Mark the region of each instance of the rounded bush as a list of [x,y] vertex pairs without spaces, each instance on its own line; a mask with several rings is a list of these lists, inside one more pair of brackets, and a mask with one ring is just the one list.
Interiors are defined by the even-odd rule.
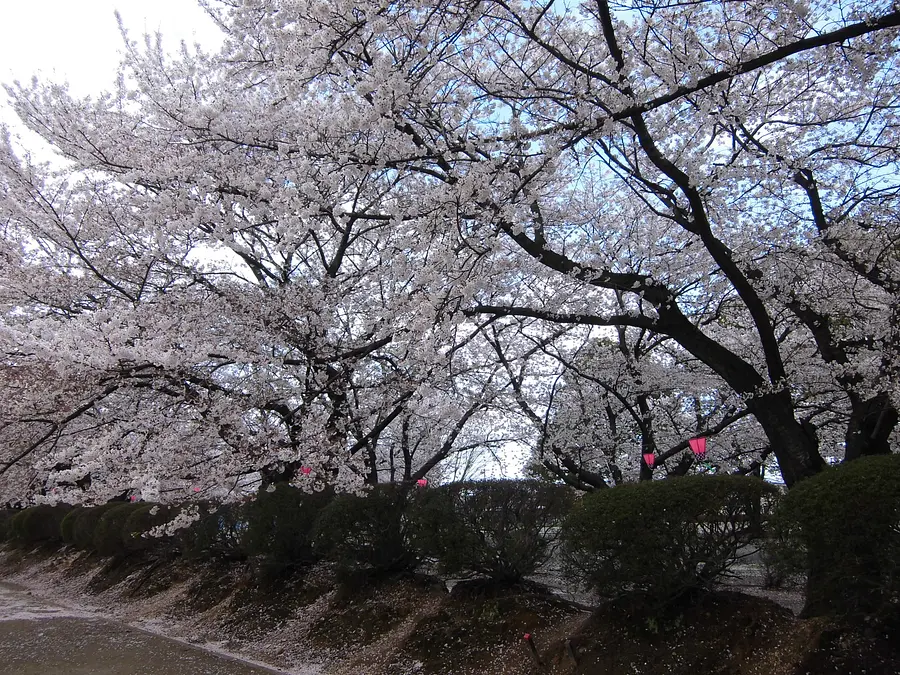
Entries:
[[25,543],[58,543],[62,541],[60,530],[61,522],[72,507],[67,505],[38,505],[20,511],[11,518],[9,525],[12,539]]
[[2,509],[0,512],[0,542],[6,541],[11,538],[10,527],[10,522],[12,518],[18,511],[10,509]]
[[106,504],[90,507],[85,507],[75,515],[70,527],[72,543],[79,549],[92,551],[95,550],[94,541],[94,534],[98,524],[103,515],[109,510],[123,504],[123,502],[111,502]]
[[121,535],[125,551],[132,552],[150,550],[163,550],[171,547],[172,537],[168,536],[147,536],[153,528],[164,524],[170,520],[174,515],[172,507],[151,503],[140,503],[129,513],[122,526]]
[[329,492],[307,493],[285,483],[277,483],[271,491],[264,489],[260,490],[255,500],[244,507],[243,512],[246,526],[240,536],[242,546],[247,555],[256,558],[263,568],[263,573],[268,576],[276,576],[289,570],[307,566],[319,559],[313,550],[312,531],[319,513],[333,499]]
[[755,478],[725,475],[721,476],[693,476],[623,485],[585,495],[563,525],[564,555],[568,574],[604,596],[613,597],[627,593],[638,593],[663,603],[673,602],[722,578],[759,535],[761,515],[769,511],[778,493],[776,488]]
[[93,549],[102,556],[119,556],[129,552],[126,546],[125,529],[125,524],[129,517],[144,505],[139,503],[118,503],[102,513],[96,524],[93,536]]
[[416,542],[424,554],[437,559],[444,574],[481,574],[502,583],[515,583],[534,573],[552,557],[558,541],[560,524],[574,504],[574,496],[570,488],[541,481],[494,480],[478,482],[455,483],[427,491],[417,497],[413,514]]
[[[217,558],[227,560],[244,560],[247,556],[241,540],[242,534],[247,528],[243,504],[222,504],[202,503],[198,505],[200,515],[199,519],[186,528],[176,532],[175,539],[185,556],[191,558]],[[177,510],[173,509],[170,519],[175,516]]]
[[314,552],[325,559],[334,562],[342,572],[350,573],[360,571],[379,573],[390,573],[412,570],[418,563],[419,559],[412,541],[409,521],[406,516],[407,497],[402,487],[392,484],[377,485],[364,496],[348,495],[339,495],[320,511],[315,523],[312,534]]
[[789,492],[776,511],[768,547],[769,556],[784,575],[795,573],[806,574],[806,614],[873,615],[890,615],[898,619],[900,600],[900,455],[864,457],[827,470],[798,484]]
[[60,533],[63,543],[70,545],[75,545],[75,524],[78,516],[86,510],[85,507],[75,507],[68,512],[60,523]]

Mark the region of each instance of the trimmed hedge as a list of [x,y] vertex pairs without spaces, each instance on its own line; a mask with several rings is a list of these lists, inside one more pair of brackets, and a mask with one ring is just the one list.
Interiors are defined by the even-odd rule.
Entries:
[[72,543],[79,549],[91,551],[95,550],[94,541],[95,531],[100,520],[107,511],[123,504],[123,502],[111,502],[106,504],[85,508],[75,515],[71,525],[67,524],[67,532],[71,532]]
[[19,542],[32,544],[37,543],[58,543],[62,541],[60,530],[61,522],[73,507],[66,505],[40,505],[31,507],[18,512],[10,519],[8,527],[12,539]]
[[105,510],[97,521],[93,534],[93,549],[102,556],[122,556],[130,551],[126,545],[125,525],[129,518],[139,509],[144,508],[142,503],[115,503],[111,508]]
[[778,493],[778,489],[755,478],[723,475],[719,476],[692,476],[624,485],[586,495],[563,525],[564,555],[568,574],[604,596],[613,597],[628,593],[639,593],[664,604],[674,602],[723,578],[738,559],[741,550],[759,535],[760,511],[767,512]]
[[0,542],[6,541],[11,538],[9,524],[12,518],[19,511],[11,509],[2,509],[0,512]]
[[827,470],[796,485],[781,503],[773,520],[772,534],[767,545],[769,557],[782,576],[806,574],[806,614],[833,614],[852,616],[868,615],[900,621],[900,455],[863,457]]
[[174,517],[176,510],[174,508],[153,503],[139,503],[129,514],[122,524],[121,537],[125,552],[133,552],[157,549],[166,551],[172,547],[173,540],[172,536],[156,537],[145,536],[154,528],[164,524]]
[[84,512],[87,507],[82,507],[78,506],[70,510],[63,519],[60,524],[60,533],[62,542],[68,545],[75,545],[75,524],[80,514]]
[[342,573],[369,572],[378,574],[410,571],[419,563],[419,556],[414,545],[409,520],[406,515],[407,495],[402,486],[385,484],[373,487],[365,496],[339,495],[320,511],[312,532],[313,548],[316,555],[335,563]]
[[245,527],[240,537],[241,546],[248,556],[254,557],[261,566],[260,571],[267,578],[276,577],[291,570],[308,566],[319,559],[313,548],[312,533],[317,517],[333,498],[329,492],[307,493],[285,483],[275,484],[273,491],[265,489],[260,490],[255,500],[244,507],[242,513],[245,520]]
[[424,554],[437,559],[442,572],[449,575],[470,574],[484,575],[500,583],[515,583],[534,573],[551,558],[558,541],[560,524],[575,503],[572,491],[566,487],[536,480],[494,480],[492,481],[455,483],[427,491],[418,498],[413,514],[416,542]]
[[[175,537],[182,552],[187,558],[215,558],[227,560],[244,560],[247,556],[241,541],[242,534],[246,528],[246,522],[243,511],[243,506],[238,504],[214,504],[205,502],[198,504],[200,518],[188,527],[177,531]],[[171,517],[174,517],[177,507],[172,507]]]

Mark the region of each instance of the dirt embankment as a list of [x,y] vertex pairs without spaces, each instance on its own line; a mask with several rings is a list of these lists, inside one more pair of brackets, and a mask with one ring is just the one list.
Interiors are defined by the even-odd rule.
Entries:
[[457,584],[449,594],[442,582],[428,576],[358,581],[339,585],[330,570],[321,568],[263,587],[253,582],[252,567],[242,563],[211,565],[180,560],[164,562],[134,558],[115,562],[74,552],[5,551],[0,556],[0,577],[61,602],[92,607],[130,624],[268,663],[286,671],[332,675],[707,675],[897,675],[900,671],[900,653],[887,636],[866,626],[841,627],[825,619],[798,619],[789,610],[763,598],[725,591],[707,595],[692,604],[663,616],[640,603],[621,601],[591,611],[564,601],[537,586],[499,589],[476,583]]

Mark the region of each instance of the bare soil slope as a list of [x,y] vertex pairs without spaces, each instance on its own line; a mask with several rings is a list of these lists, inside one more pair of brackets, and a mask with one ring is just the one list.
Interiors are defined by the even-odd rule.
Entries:
[[[44,596],[75,605],[89,605],[124,622],[262,661],[287,671],[341,675],[581,675],[897,675],[900,671],[900,651],[887,636],[863,625],[848,628],[823,619],[798,619],[788,610],[768,600],[731,591],[715,592],[664,616],[642,602],[621,600],[592,610],[564,601],[537,585],[497,589],[478,582],[460,583],[448,593],[442,581],[423,576],[381,579],[360,578],[340,586],[331,570],[322,567],[264,586],[255,582],[251,563],[200,564],[182,560],[156,561],[146,557],[112,561],[76,553],[6,550],[0,557],[0,578],[23,585]],[[532,635],[533,652],[523,636]]]

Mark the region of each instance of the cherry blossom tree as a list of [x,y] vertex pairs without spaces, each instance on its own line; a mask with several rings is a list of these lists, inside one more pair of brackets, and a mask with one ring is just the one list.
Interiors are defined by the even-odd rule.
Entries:
[[[476,424],[490,396],[491,378],[456,374],[448,385],[447,348],[462,329],[445,318],[439,272],[425,263],[444,239],[419,239],[417,230],[383,203],[385,196],[401,205],[406,188],[384,168],[348,178],[319,161],[310,173],[309,158],[282,163],[281,149],[243,148],[194,126],[195,105],[159,109],[152,96],[134,106],[130,124],[122,108],[108,110],[109,100],[76,103],[58,88],[39,106],[38,89],[19,90],[22,116],[34,123],[43,114],[47,136],[71,163],[63,180],[16,157],[8,140],[3,149],[5,248],[3,346],[15,372],[28,368],[53,370],[55,380],[79,384],[73,396],[40,397],[45,382],[32,382],[33,398],[21,398],[4,418],[12,449],[0,472],[29,465],[28,489],[48,489],[60,499],[78,499],[89,485],[92,498],[106,499],[127,487],[155,500],[167,491],[180,494],[233,492],[239,477],[260,472],[264,480],[297,480],[315,485],[378,480],[382,437],[389,437],[393,426],[416,429],[417,461],[406,466],[403,477],[414,481],[458,449],[465,427]],[[441,405],[444,418],[425,427],[409,421],[437,390],[454,386],[456,406]],[[139,82],[168,77],[159,52],[133,53],[127,67]],[[92,137],[71,133],[73,120],[59,119],[78,110]],[[220,103],[245,122],[256,120],[255,112]]]
[[[601,489],[628,481],[653,479],[655,471],[667,475],[683,475],[691,470],[757,472],[772,453],[758,425],[754,422],[742,400],[729,391],[711,371],[667,337],[638,329],[620,327],[612,336],[575,328],[547,335],[534,320],[529,331],[522,322],[492,329],[490,342],[507,370],[511,402],[507,403],[533,431],[528,441],[535,463],[531,469],[541,475],[557,478],[581,490]],[[700,436],[710,439],[709,452],[699,464],[689,448],[689,439]]]
[[[823,465],[816,436],[798,416],[790,374],[806,364],[790,364],[782,340],[799,318],[808,330],[815,327],[787,295],[796,284],[790,251],[813,245],[831,250],[833,261],[848,257],[825,235],[829,223],[816,224],[818,209],[837,217],[877,200],[884,215],[896,186],[887,167],[895,167],[893,103],[896,95],[896,7],[848,6],[838,21],[820,7],[784,3],[712,3],[633,5],[629,16],[602,2],[583,6],[575,22],[545,6],[503,4],[490,35],[496,45],[515,42],[521,50],[497,49],[483,88],[515,110],[516,137],[529,139],[532,185],[550,171],[540,163],[552,161],[589,177],[568,181],[567,201],[576,195],[588,206],[573,219],[586,234],[579,240],[552,210],[554,197],[546,192],[532,202],[531,217],[497,227],[546,268],[584,280],[585,286],[632,293],[641,299],[626,313],[596,312],[597,302],[562,311],[492,302],[478,307],[483,312],[535,316],[552,321],[632,326],[668,335],[716,372],[744,401],[764,430],[788,485]],[[847,439],[866,418],[869,430],[880,424],[873,446],[890,434],[895,419],[887,403],[886,363],[873,370],[864,354],[843,386],[853,406]],[[843,260],[840,268],[858,287],[852,307],[865,295],[869,320],[862,327],[833,304],[824,319],[841,320],[854,335],[877,329],[869,344],[886,359],[891,352],[891,300],[880,285]],[[724,319],[744,333],[723,341],[706,325],[720,328]],[[888,249],[872,241],[862,254],[869,266]],[[859,394],[862,381],[886,395]],[[818,358],[834,364],[840,360],[823,351],[820,338]]]
[[[841,442],[848,457],[888,451],[897,426],[897,62],[900,9],[892,2],[590,2],[433,0],[429,2],[228,0],[204,3],[227,37],[218,55],[187,49],[168,57],[159,41],[131,42],[114,92],[78,101],[59,85],[13,85],[8,91],[19,117],[66,158],[63,169],[34,166],[6,140],[0,165],[2,352],[15,372],[51,370],[66,405],[50,405],[37,393],[3,420],[15,438],[2,472],[28,464],[45,487],[70,489],[80,481],[155,490],[161,475],[190,486],[192,466],[220,491],[249,471],[294,479],[300,465],[315,468],[314,480],[352,483],[398,473],[392,458],[404,457],[403,477],[411,477],[455,449],[504,439],[486,429],[500,400],[544,399],[532,411],[544,417],[557,390],[549,380],[568,368],[568,389],[588,372],[563,344],[563,334],[619,336],[632,349],[645,339],[670,345],[677,375],[701,372],[713,427],[746,410],[740,425],[751,440],[759,429],[788,486],[820,469]],[[638,383],[636,370],[626,390],[629,401],[699,391]],[[668,453],[692,426],[674,425],[663,443],[643,429],[640,441]],[[542,377],[518,380],[515,368],[541,351]],[[621,363],[599,363],[593,382],[600,390]],[[414,431],[428,451],[408,459]],[[428,409],[441,411],[441,425],[429,424]],[[641,367],[665,369],[662,356]]]
[[561,357],[566,363],[564,382],[555,397],[544,445],[545,451],[544,468],[568,481],[594,490],[631,479],[650,480],[657,471],[676,476],[701,467],[688,444],[690,438],[707,437],[709,453],[703,457],[702,470],[754,471],[767,460],[769,446],[741,400],[701,364],[678,349],[667,349],[664,340],[649,339],[647,334],[622,328],[615,340],[594,340],[571,357]]

